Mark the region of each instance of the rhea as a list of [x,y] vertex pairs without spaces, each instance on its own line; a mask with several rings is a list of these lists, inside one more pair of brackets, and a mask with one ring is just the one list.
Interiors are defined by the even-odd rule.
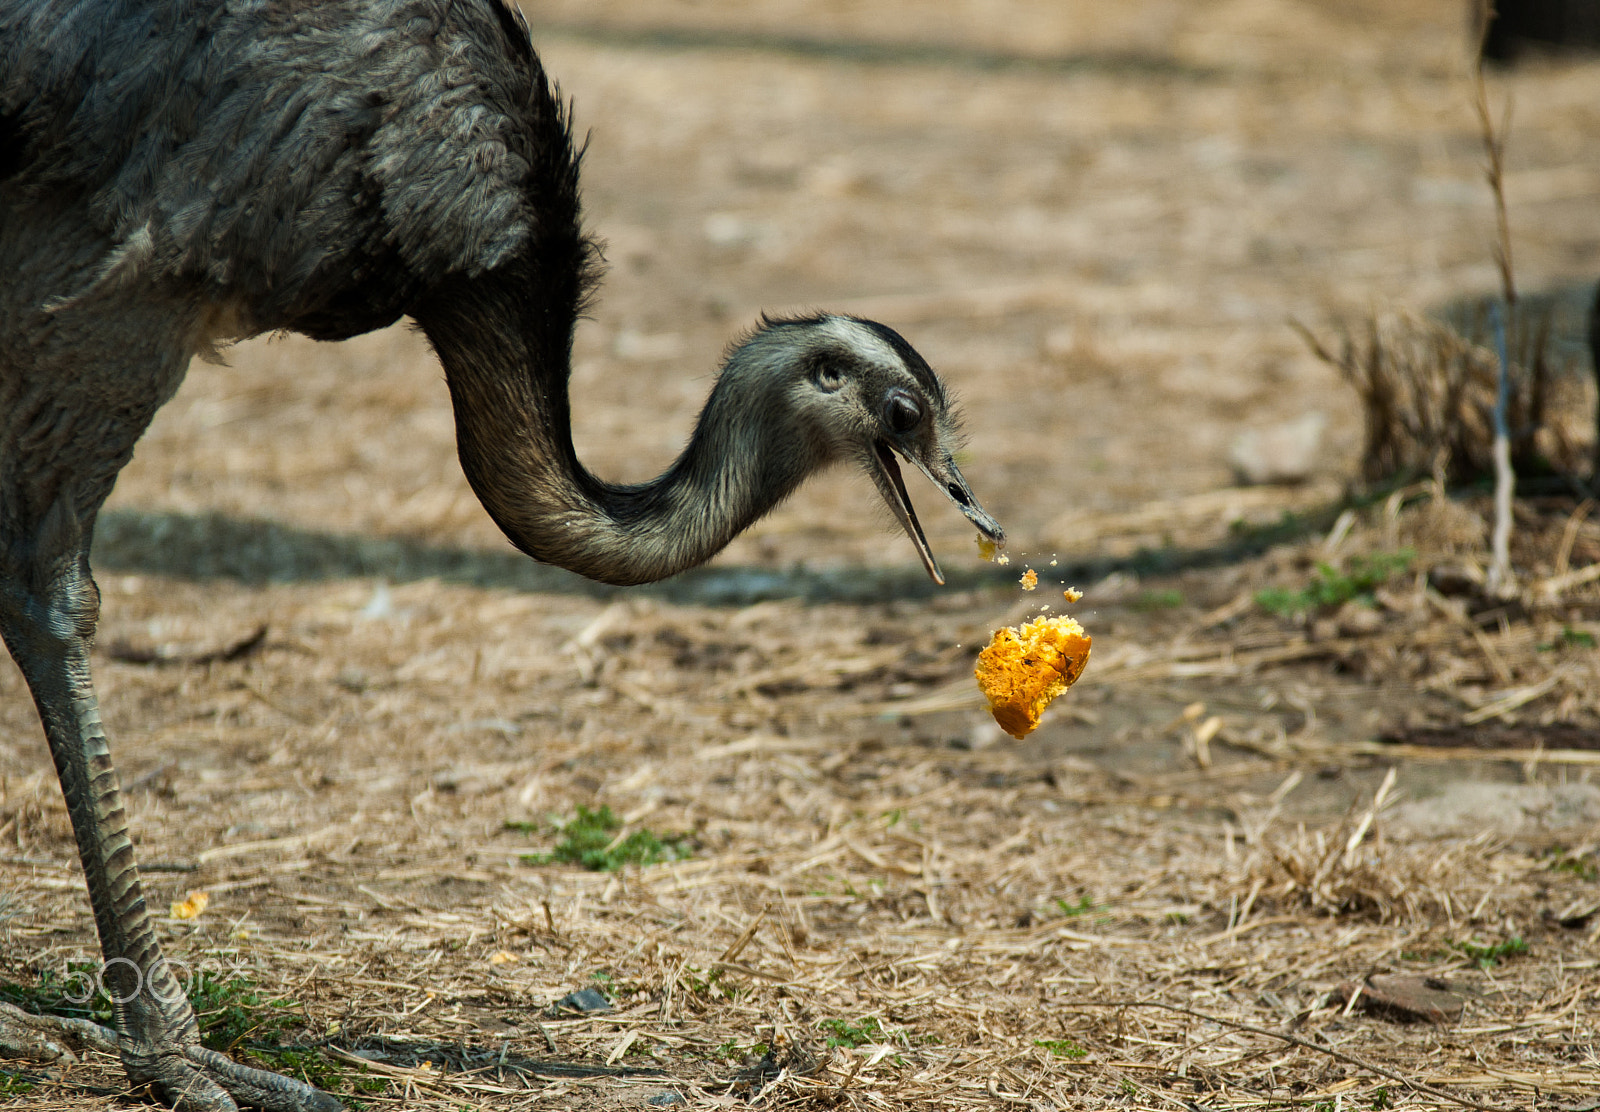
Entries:
[[0,631],[36,702],[71,817],[116,1009],[115,1032],[0,1008],[0,1050],[63,1054],[77,1038],[116,1048],[130,1079],[180,1108],[218,1110],[242,1103],[295,1112],[339,1107],[333,1097],[291,1079],[245,1067],[200,1045],[194,1015],[152,929],[89,669],[100,598],[88,562],[97,514],[155,411],[176,391],[192,357],[244,337],[281,329],[337,340],[412,317],[442,361],[456,420],[459,457],[472,489],[509,539],[528,556],[613,584],[651,582],[704,562],[821,468],[849,461],[869,474],[935,580],[942,581],[901,479],[901,459],[925,473],[989,539],[1004,539],[953,462],[956,420],[949,394],[925,361],[890,327],[842,315],[763,320],[727,357],[685,451],[661,477],[635,486],[605,483],[582,466],[571,442],[568,382],[574,326],[595,279],[597,250],[581,227],[577,154],[564,106],[547,79],[520,14],[501,0],[333,0],[312,4],[205,0],[0,0]]

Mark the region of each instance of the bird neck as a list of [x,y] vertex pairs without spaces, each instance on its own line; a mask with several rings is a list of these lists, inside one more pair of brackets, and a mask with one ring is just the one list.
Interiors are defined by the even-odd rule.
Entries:
[[580,291],[552,290],[539,274],[513,270],[453,281],[414,314],[444,366],[456,418],[458,452],[466,478],[489,514],[515,546],[534,558],[603,582],[626,585],[656,581],[706,561],[797,487],[823,461],[780,426],[785,412],[776,368],[738,366],[738,352],[723,369],[682,455],[662,475],[645,483],[624,485],[602,481],[581,465],[572,442],[569,387],[572,339]]

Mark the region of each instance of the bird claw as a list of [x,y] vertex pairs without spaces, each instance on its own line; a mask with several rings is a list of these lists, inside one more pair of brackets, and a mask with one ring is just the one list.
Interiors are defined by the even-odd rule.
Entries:
[[133,1058],[123,1056],[130,1079],[151,1089],[180,1112],[236,1112],[239,1107],[261,1108],[269,1112],[340,1112],[342,1104],[332,1096],[305,1083],[283,1075],[242,1065],[222,1054],[199,1045],[184,1045],[176,1052]]
[[86,1020],[34,1014],[0,1001],[0,1056],[61,1064],[75,1063],[86,1048],[120,1055],[131,1081],[149,1087],[181,1112],[235,1112],[241,1105],[275,1112],[340,1112],[342,1105],[336,1098],[296,1079],[242,1065],[224,1055],[196,1044],[181,1044],[177,1049],[139,1053],[128,1040],[120,1040],[116,1032]]
[[336,1098],[308,1084],[281,1074],[245,1066],[220,1053],[201,1046],[188,1046],[184,1050],[194,1074],[205,1078],[227,1092],[231,1103],[264,1109],[268,1112],[340,1112],[342,1105]]
[[0,1001],[0,1057],[15,1058],[56,1063],[76,1063],[82,1050],[92,1048],[115,1054],[119,1051],[116,1032],[86,1020],[34,1014]]

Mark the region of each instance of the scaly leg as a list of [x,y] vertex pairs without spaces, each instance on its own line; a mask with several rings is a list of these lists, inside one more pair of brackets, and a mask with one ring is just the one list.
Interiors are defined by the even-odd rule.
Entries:
[[[130,1080],[150,1087],[180,1109],[211,1112],[235,1109],[237,1102],[281,1112],[336,1112],[341,1106],[333,1097],[293,1079],[246,1067],[200,1045],[196,1019],[180,983],[161,954],[143,896],[118,785],[91,681],[89,648],[98,615],[99,596],[87,566],[88,538],[70,498],[64,492],[30,537],[0,553],[0,633],[24,674],[41,716],[76,836],[105,962],[103,980],[116,1005],[117,1047]],[[58,1041],[64,1033],[55,1025],[41,1024],[33,1034]],[[26,1013],[6,1013],[0,1029],[26,1023]]]
[[89,1046],[115,1055],[120,1051],[116,1032],[87,1020],[34,1014],[25,1012],[11,1004],[0,1001],[0,1056],[57,1062],[77,1061],[77,1052]]

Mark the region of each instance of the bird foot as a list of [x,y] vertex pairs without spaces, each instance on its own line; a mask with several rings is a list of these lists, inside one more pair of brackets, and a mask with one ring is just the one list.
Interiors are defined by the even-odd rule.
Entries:
[[0,1001],[0,1057],[59,1063],[76,1062],[83,1050],[93,1048],[115,1055],[119,1046],[116,1032],[87,1020],[34,1014]]
[[222,1054],[196,1044],[182,1043],[175,1048],[140,1053],[110,1029],[86,1020],[32,1014],[0,1001],[0,1057],[59,1063],[75,1063],[86,1048],[120,1056],[131,1081],[149,1087],[180,1112],[234,1112],[241,1106],[259,1108],[274,1112],[340,1112],[342,1105],[336,1098],[296,1079],[239,1064]]
[[180,1112],[233,1112],[241,1106],[264,1109],[268,1112],[341,1112],[342,1105],[335,1097],[293,1078],[239,1064],[221,1053],[196,1045],[185,1045],[177,1052],[136,1059],[124,1054],[124,1062],[132,1079],[150,1086]]

